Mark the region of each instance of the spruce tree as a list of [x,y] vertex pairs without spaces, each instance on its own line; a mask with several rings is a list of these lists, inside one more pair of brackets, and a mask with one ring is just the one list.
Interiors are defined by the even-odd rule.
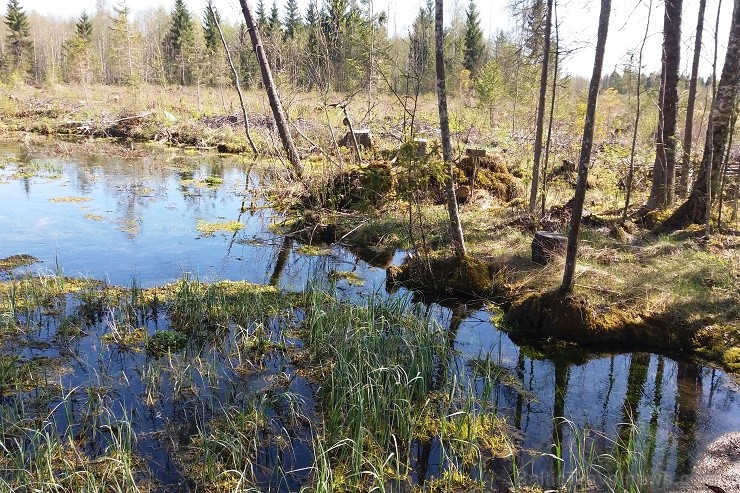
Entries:
[[273,0],[272,9],[271,7],[270,17],[268,21],[267,33],[269,37],[275,38],[280,34],[281,30],[281,25],[279,15],[279,11],[277,5],[276,0]]
[[76,24],[76,32],[78,36],[88,42],[92,42],[92,38],[93,26],[92,21],[85,10],[81,15]]
[[92,37],[93,31],[93,25],[91,20],[87,13],[83,11],[76,24],[76,32],[71,38],[67,39],[63,45],[63,69],[65,80],[86,83],[91,81],[93,69]]
[[213,6],[212,10],[207,8],[205,10],[202,25],[205,43],[206,51],[209,56],[220,51],[221,47],[220,35],[215,23],[220,22],[220,16],[217,9]]
[[30,49],[32,45],[30,38],[30,29],[28,19],[26,14],[20,5],[18,0],[9,0],[4,21],[7,27],[6,41],[9,53],[10,70],[13,71],[23,69]]
[[164,41],[165,47],[165,51],[168,67],[169,78],[171,82],[179,82],[182,86],[191,82],[192,71],[189,66],[189,58],[192,54],[194,43],[194,29],[193,22],[183,0],[175,0],[174,8],[171,14],[172,23]]
[[212,86],[220,85],[223,80],[225,63],[224,52],[218,27],[221,22],[220,14],[214,6],[210,5],[205,8],[201,26],[203,31],[204,49],[201,58],[202,60],[201,65],[206,83]]
[[471,0],[466,13],[466,27],[464,41],[464,56],[463,65],[471,74],[471,76],[476,76],[484,61],[485,53],[485,46],[483,38],[483,33],[480,26],[479,14],[478,14],[474,0]]
[[426,7],[420,9],[413,23],[409,41],[410,46],[409,53],[409,60],[410,74],[418,85],[419,91],[431,91],[434,87],[434,73],[432,65],[434,61],[433,55],[434,33],[434,6],[431,0],[427,0]]
[[266,26],[267,22],[267,15],[264,4],[264,0],[259,0],[257,4],[256,14],[258,26]]
[[287,0],[286,6],[285,25],[285,37],[290,39],[294,37],[301,24],[300,14],[297,3],[297,0]]

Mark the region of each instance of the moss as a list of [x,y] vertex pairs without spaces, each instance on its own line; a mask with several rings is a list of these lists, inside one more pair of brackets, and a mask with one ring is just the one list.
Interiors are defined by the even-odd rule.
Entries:
[[147,338],[145,347],[147,352],[154,355],[159,355],[182,350],[187,344],[187,337],[180,332],[168,330],[164,330],[160,331],[157,331]]
[[0,259],[0,271],[7,271],[15,269],[19,267],[24,266],[31,265],[38,262],[38,259],[30,255],[26,254],[17,254],[4,258]]
[[312,207],[317,205],[338,211],[361,210],[370,210],[380,206],[394,189],[395,183],[391,167],[387,162],[374,162],[365,167],[351,169],[334,176],[328,183],[306,195],[303,199],[303,204]]
[[463,297],[481,297],[490,296],[495,287],[489,266],[484,260],[468,256],[461,260],[455,257],[447,258],[434,258],[424,259],[417,256],[410,257],[399,267],[391,266],[386,271],[387,284],[392,287],[398,284],[411,289],[415,289],[439,296],[452,294]]
[[333,282],[338,282],[343,280],[347,282],[350,286],[360,286],[364,285],[364,280],[356,272],[352,271],[343,271],[331,270],[328,275],[329,279]]
[[724,364],[728,370],[735,373],[740,372],[740,347],[733,347],[726,350],[723,355],[723,360]]
[[505,317],[506,327],[515,334],[540,339],[554,338],[591,345],[608,344],[650,346],[676,349],[690,347],[690,333],[669,330],[670,325],[657,314],[650,316],[644,314],[634,313],[611,306],[606,307],[596,306],[585,297],[577,294],[562,294],[557,291],[528,293],[513,302]]
[[196,229],[205,236],[212,236],[218,232],[237,232],[243,229],[244,225],[238,221],[215,222],[213,223],[198,219],[196,225]]

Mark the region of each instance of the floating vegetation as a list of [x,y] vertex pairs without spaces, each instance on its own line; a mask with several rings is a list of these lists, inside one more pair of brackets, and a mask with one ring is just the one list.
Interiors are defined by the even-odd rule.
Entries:
[[118,221],[118,225],[116,229],[126,233],[130,236],[134,236],[138,234],[141,230],[141,225],[139,220],[135,219],[123,219]]
[[354,286],[364,286],[364,280],[357,272],[353,271],[346,271],[330,270],[328,274],[328,279],[332,282],[346,281],[349,285]]
[[0,271],[8,271],[23,266],[31,265],[38,262],[39,260],[31,255],[25,254],[17,254],[4,258],[0,259]]
[[57,197],[48,199],[49,202],[58,203],[80,203],[89,202],[94,199],[87,197],[83,197],[67,196],[65,197]]
[[237,232],[243,229],[244,225],[238,221],[212,222],[208,222],[199,218],[196,223],[196,229],[205,236],[211,236],[218,232]]
[[160,330],[162,331],[157,331],[147,338],[145,348],[150,354],[159,355],[178,351],[184,349],[187,344],[187,337],[182,333],[170,330]]
[[206,176],[206,177],[197,179],[195,178],[186,177],[181,179],[181,184],[184,186],[190,186],[202,188],[215,188],[222,184],[223,184],[223,179],[219,177],[215,176]]
[[85,218],[91,220],[101,222],[99,221],[103,221],[107,218],[106,217],[102,215],[91,213],[89,213],[84,215]]
[[329,247],[325,245],[324,246],[312,244],[302,244],[295,250],[297,254],[308,256],[318,256],[325,255],[331,251]]

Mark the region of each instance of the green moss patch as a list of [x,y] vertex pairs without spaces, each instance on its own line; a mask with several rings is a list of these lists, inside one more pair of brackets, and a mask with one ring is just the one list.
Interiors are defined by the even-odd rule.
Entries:
[[244,225],[238,221],[213,222],[209,222],[199,219],[196,224],[196,229],[205,236],[211,236],[218,232],[237,232],[243,229]]

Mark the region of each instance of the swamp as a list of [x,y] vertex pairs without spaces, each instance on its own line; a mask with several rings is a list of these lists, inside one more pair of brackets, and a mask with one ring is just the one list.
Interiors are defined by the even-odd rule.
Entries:
[[0,148],[0,224],[5,252],[24,252],[4,259],[0,295],[2,309],[0,482],[11,491],[335,491],[339,490],[440,491],[558,488],[622,490],[668,487],[688,475],[704,448],[718,436],[740,429],[740,404],[736,379],[719,368],[679,353],[596,349],[568,342],[521,340],[504,330],[501,309],[480,298],[423,294],[385,283],[388,264],[400,265],[409,254],[402,247],[383,259],[348,243],[307,243],[303,234],[287,235],[291,214],[275,209],[268,192],[286,178],[267,163],[236,156],[136,145],[132,151],[115,143],[70,143],[34,138],[21,144],[6,140]]
[[[262,0],[154,0],[141,8],[99,1],[90,15],[79,0],[40,3],[27,15],[23,0],[8,0],[0,35],[0,493],[355,492],[415,493],[740,492],[740,146],[736,137],[740,105],[740,2],[550,0],[377,2],[366,0]],[[692,64],[681,57],[693,45]]]

